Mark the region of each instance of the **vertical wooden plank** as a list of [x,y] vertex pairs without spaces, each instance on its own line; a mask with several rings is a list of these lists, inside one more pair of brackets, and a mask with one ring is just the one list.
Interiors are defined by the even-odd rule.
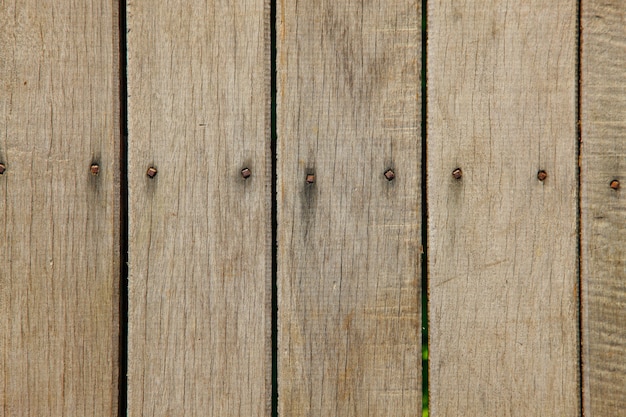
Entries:
[[[576,73],[577,39],[577,5],[575,0],[481,1],[446,0],[428,3],[428,119],[427,144],[429,231],[430,408],[432,416],[528,416],[532,415],[571,416],[580,414],[578,352],[577,196]],[[451,173],[459,167],[463,175],[457,180]],[[540,169],[548,174],[542,182],[537,178]]]
[[[269,415],[271,364],[270,356],[271,260],[269,118],[270,79],[269,74],[269,3],[265,0],[233,0],[229,1],[181,0],[162,1],[132,0],[128,5],[129,174],[129,416],[202,415],[220,417]],[[150,166],[158,170],[153,179],[145,175]],[[245,180],[241,173],[247,167],[251,175]]]
[[[280,1],[278,7],[278,289],[279,303],[278,340],[279,416],[414,416],[421,411],[420,264],[420,157],[420,109],[421,15],[418,1],[355,1],[308,0],[304,1]],[[389,181],[383,173],[392,168],[395,178]]]
[[[0,160],[7,168],[0,177],[0,319],[0,416],[115,416],[118,408],[119,211],[119,116],[118,7],[115,1],[68,1],[43,2],[29,0],[0,2]],[[90,174],[91,163],[99,164],[99,175]]]
[[582,148],[582,199],[581,203],[582,215],[583,348],[583,387],[585,416],[622,416],[626,409],[626,302],[626,199],[624,194],[626,183],[626,3],[620,0],[585,0],[582,4]]

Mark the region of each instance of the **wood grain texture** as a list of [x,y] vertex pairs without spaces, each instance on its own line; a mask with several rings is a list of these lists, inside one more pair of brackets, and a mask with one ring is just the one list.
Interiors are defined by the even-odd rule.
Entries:
[[[0,1],[0,161],[8,168],[0,178],[0,396],[0,416],[117,416],[118,400],[119,219],[119,106],[118,11],[116,2],[88,0],[80,3],[64,0],[49,2],[30,1]],[[94,161],[100,165],[99,176],[91,176],[90,167]]]
[[[279,1],[277,14],[278,60],[278,187],[278,364],[279,416],[415,416],[421,412],[420,262],[420,165],[420,117],[421,15],[418,1],[355,1],[308,0],[304,1]],[[396,178],[389,182],[383,174],[391,167]],[[305,181],[308,174],[316,176],[313,184]]]
[[[623,416],[626,411],[626,250],[626,160],[626,3],[620,0],[587,0],[582,2],[582,83],[581,87],[582,109],[582,198],[581,202],[582,218],[583,346],[583,396],[585,417]],[[616,190],[610,187],[612,180],[618,180],[622,186]]]
[[[575,0],[507,2],[493,0],[471,1],[446,0],[428,3],[428,95],[427,168],[428,187],[430,408],[432,416],[576,416],[580,414],[578,352],[577,159],[576,108],[577,5]],[[451,174],[459,166],[464,174],[456,181]],[[548,172],[544,182],[538,180],[539,169]]]
[[[270,146],[269,2],[262,0],[203,1],[171,0],[167,1],[133,0],[128,3],[129,182],[129,416],[267,416],[269,412],[271,367],[270,329],[271,287]],[[151,165],[159,171],[152,180],[145,173]],[[241,169],[250,168],[251,176],[244,181]]]

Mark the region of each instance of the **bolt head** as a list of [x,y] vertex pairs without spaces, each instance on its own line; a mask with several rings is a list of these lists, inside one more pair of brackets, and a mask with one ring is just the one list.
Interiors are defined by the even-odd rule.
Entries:
[[0,163],[0,175],[3,175],[6,170],[6,166],[4,164]]
[[537,175],[537,177],[539,181],[543,181],[546,180],[547,176],[547,172],[543,170],[540,170]]
[[395,178],[395,174],[393,170],[392,169],[388,169],[384,174],[385,178],[389,181],[391,181]]
[[251,170],[248,168],[244,168],[241,170],[241,174],[244,179],[248,179],[251,175]]
[[93,176],[97,176],[99,173],[99,169],[100,171],[99,165],[95,164],[92,164],[90,167],[90,172]]
[[309,184],[313,184],[315,181],[315,175],[313,174],[307,174],[306,178],[306,182]]
[[453,178],[457,180],[461,179],[463,174],[461,169],[459,168],[457,168],[453,170],[452,173]]
[[610,186],[613,190],[618,190],[620,188],[620,184],[619,180],[615,179],[611,181]]
[[153,167],[149,167],[147,171],[146,170],[146,175],[150,178],[154,178],[157,174],[158,173],[157,169]]

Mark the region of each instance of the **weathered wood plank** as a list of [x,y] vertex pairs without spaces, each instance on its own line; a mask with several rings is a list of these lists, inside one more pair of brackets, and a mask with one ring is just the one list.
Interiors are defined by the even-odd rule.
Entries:
[[[279,303],[278,342],[279,414],[285,416],[414,416],[421,411],[420,283],[420,102],[421,23],[419,2],[386,0],[377,2],[318,0],[279,2],[277,14],[278,40],[278,291]],[[389,182],[384,175],[387,169],[392,169],[396,177]]]
[[[7,167],[0,179],[0,347],[0,416],[117,416],[118,402],[119,215],[119,102],[118,11],[116,2],[88,0],[80,3],[64,0],[50,2],[29,1],[0,1],[0,161]],[[89,173],[93,162],[99,165],[99,175]]]
[[[269,2],[262,0],[203,1],[172,0],[168,1],[133,0],[128,3],[129,179],[129,416],[202,415],[220,417],[269,415],[271,369],[270,348],[271,269],[270,164]],[[145,174],[151,165],[159,171],[152,180]],[[248,167],[252,175],[244,180],[241,170]]]
[[[432,416],[574,416],[580,414],[578,353],[577,200],[576,71],[577,41],[577,6],[574,0],[535,0],[520,2],[446,0],[428,3],[428,120],[427,143],[429,238],[430,402]],[[545,170],[548,178],[538,181],[538,171]],[[462,169],[461,179],[451,175],[456,168]]]
[[594,417],[623,416],[626,408],[626,198],[624,194],[626,183],[626,4],[621,0],[585,0],[582,4],[582,144],[581,148],[582,176],[582,242],[583,322],[583,396],[585,416]]

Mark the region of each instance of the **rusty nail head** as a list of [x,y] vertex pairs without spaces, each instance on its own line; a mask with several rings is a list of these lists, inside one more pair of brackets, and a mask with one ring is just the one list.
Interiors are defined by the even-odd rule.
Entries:
[[310,184],[314,183],[315,181],[315,175],[311,173],[310,173],[306,175],[306,182]]
[[613,190],[618,190],[620,188],[620,184],[619,180],[615,179],[611,181],[610,186]]
[[0,163],[0,175],[3,175],[6,170],[6,166],[4,164]]
[[539,181],[543,181],[547,178],[547,174],[546,171],[542,170],[540,170],[537,175],[537,177]]
[[147,176],[151,178],[154,178],[157,174],[157,169],[153,167],[149,167],[146,173]]
[[457,168],[453,170],[452,174],[453,178],[457,180],[461,178],[463,174],[461,169],[459,168]]
[[90,171],[92,175],[97,176],[99,173],[99,165],[97,164],[92,164],[90,168]]
[[241,174],[244,179],[246,179],[250,177],[251,176],[251,172],[249,168],[244,168],[241,170]]
[[395,174],[393,170],[392,169],[388,169],[384,174],[385,178],[389,181],[391,181],[395,178]]

